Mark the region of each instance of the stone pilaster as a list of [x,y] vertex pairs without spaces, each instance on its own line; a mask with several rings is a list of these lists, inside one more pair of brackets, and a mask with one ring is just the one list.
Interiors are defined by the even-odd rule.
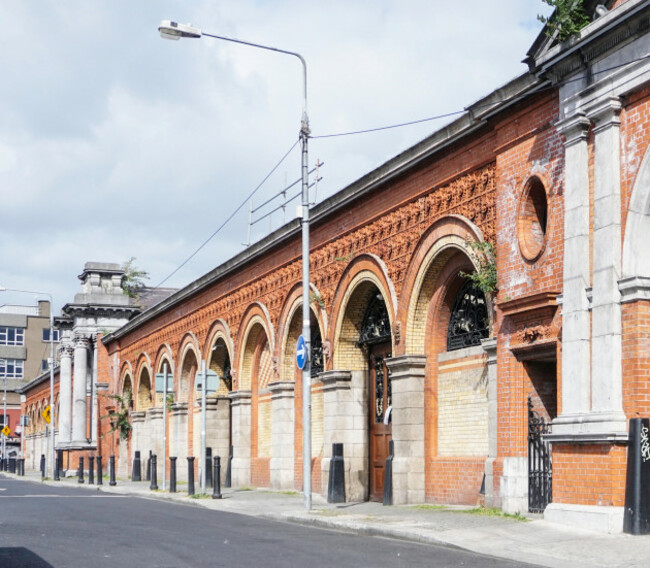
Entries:
[[[562,375],[565,379],[562,383],[562,414],[554,420],[553,428],[554,434],[570,435],[575,432],[582,420],[582,416],[590,411],[590,346],[591,326],[587,290],[590,285],[590,250],[589,177],[587,136],[590,122],[584,115],[579,114],[559,123],[558,128],[565,138],[565,144],[564,245],[563,305],[562,309],[563,327]],[[519,473],[521,468],[516,465],[516,469]]]
[[145,454],[145,447],[148,455],[147,438],[145,427],[146,411],[134,411],[130,413],[132,429],[131,436],[131,446],[133,453],[132,459],[135,457],[135,451],[140,451],[142,458]]
[[65,343],[59,347],[59,358],[60,362],[59,373],[59,393],[60,399],[58,421],[59,426],[57,447],[64,448],[68,446],[72,439],[72,357],[74,346],[68,343]]
[[272,402],[272,456],[270,462],[270,482],[272,488],[281,489],[289,489],[294,487],[294,439],[295,425],[294,418],[295,414],[294,401],[295,382],[291,381],[273,382],[269,386]]
[[89,340],[85,337],[77,336],[74,342],[74,365],[73,388],[72,442],[73,446],[83,446],[87,445],[87,383],[88,353]]
[[187,451],[188,441],[188,404],[179,402],[171,405],[169,452],[167,458],[175,456],[177,458],[177,480],[187,481],[187,459],[188,455]]
[[230,443],[230,401],[228,397],[222,396],[217,397],[208,397],[206,401],[206,447],[212,447],[212,456],[220,456],[221,460],[221,477],[222,483],[225,482]]
[[229,395],[231,404],[232,422],[232,434],[233,454],[232,469],[231,473],[232,477],[232,483],[234,487],[249,485],[251,480],[251,398],[252,394],[250,390],[232,391]]
[[[148,423],[150,439],[149,447],[145,448],[145,457],[149,458],[147,453],[151,450],[153,454],[157,455],[158,459],[162,461],[163,445],[163,411],[162,407],[151,407],[146,413],[145,423]],[[159,464],[159,471],[161,471]]]
[[498,437],[497,433],[498,419],[497,378],[497,342],[496,338],[490,338],[480,342],[488,358],[487,364],[488,380],[488,457],[485,464],[485,504],[489,507],[494,507],[498,505],[494,492],[494,463],[497,457],[498,447]]
[[393,472],[393,504],[422,503],[425,497],[425,467],[424,420],[425,402],[424,390],[426,355],[405,355],[385,360],[389,370],[392,389],[392,438],[394,445]]

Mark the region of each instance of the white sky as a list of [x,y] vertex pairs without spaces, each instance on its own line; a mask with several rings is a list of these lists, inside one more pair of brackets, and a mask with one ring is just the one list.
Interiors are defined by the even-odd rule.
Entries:
[[[542,27],[535,16],[550,10],[541,0],[357,0],[318,2],[306,0],[175,0],[0,0],[0,54],[0,286],[51,292],[57,311],[80,291],[78,276],[86,261],[119,262],[135,257],[137,266],[151,273],[150,285],[157,285],[187,258],[246,198],[297,139],[302,105],[301,66],[295,58],[207,38],[172,42],[161,40],[156,28],[162,18],[190,22],[209,33],[231,36],[301,53],[308,64],[309,113],[313,136],[377,127],[458,111],[526,70],[521,61]],[[317,200],[326,198],[444,125],[449,119],[375,133],[310,141],[310,162],[325,161]],[[182,287],[239,252],[247,238],[248,204],[229,225],[165,285]],[[253,200],[259,203],[299,177],[300,154],[297,147]],[[0,303],[32,303],[29,295],[0,293]],[[252,242],[268,233],[268,220],[253,228]],[[274,216],[273,229],[281,224],[281,215]]]

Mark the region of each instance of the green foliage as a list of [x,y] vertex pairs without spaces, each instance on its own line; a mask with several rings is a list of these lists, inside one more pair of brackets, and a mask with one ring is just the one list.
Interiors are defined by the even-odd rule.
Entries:
[[491,296],[497,291],[497,281],[496,252],[493,244],[486,241],[476,241],[468,240],[467,242],[472,250],[471,256],[474,263],[478,268],[473,273],[468,273],[460,272],[461,276],[468,278],[487,296]]
[[132,399],[132,394],[130,391],[126,391],[123,396],[117,395],[106,395],[117,402],[117,409],[100,418],[105,419],[109,419],[111,426],[109,433],[119,431],[121,439],[126,440],[130,435],[132,428],[130,421],[130,410]]
[[122,264],[122,270],[124,270],[124,274],[121,285],[124,292],[129,298],[137,298],[140,290],[145,286],[144,281],[149,279],[149,273],[135,266],[135,257],[131,257],[130,259]]
[[324,300],[320,294],[315,292],[310,292],[310,303],[313,304],[317,305],[321,308],[324,308],[325,306]]
[[555,9],[552,15],[548,18],[538,14],[537,19],[541,22],[547,25],[546,33],[548,37],[553,37],[557,31],[557,37],[561,42],[576,34],[591,21],[584,9],[583,0],[541,0],[545,3]]

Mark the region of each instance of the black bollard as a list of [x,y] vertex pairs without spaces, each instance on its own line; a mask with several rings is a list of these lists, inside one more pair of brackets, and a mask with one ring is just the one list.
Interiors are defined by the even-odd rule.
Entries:
[[226,476],[224,486],[228,488],[230,488],[232,484],[231,481],[232,466],[233,454],[233,447],[232,444],[229,448],[229,453],[227,465]]
[[103,485],[103,481],[102,460],[102,456],[98,454],[97,459],[97,485]]
[[21,458],[19,461],[20,474],[21,476],[25,476],[25,458]]
[[90,455],[89,458],[88,480],[89,485],[94,485],[94,455]]
[[386,459],[384,475],[384,483],[383,504],[384,506],[388,505],[389,506],[393,504],[392,470],[392,464],[394,456],[394,444],[393,440],[389,440],[389,454]]
[[84,458],[79,456],[78,482],[79,484],[83,484],[84,482]]
[[16,459],[14,458],[9,458],[9,472],[15,474],[16,472]]
[[57,450],[56,453],[57,457],[58,469],[58,475],[59,477],[63,475],[63,450]]
[[109,457],[109,475],[110,479],[109,484],[110,486],[114,486],[116,485],[115,474],[115,455],[114,457],[113,455]]
[[332,456],[330,463],[328,485],[328,494],[327,501],[330,503],[341,503],[345,502],[345,479],[344,470],[343,447],[343,443],[332,443]]
[[45,478],[46,469],[45,460],[45,456],[46,455],[42,454],[40,460],[40,465],[41,477],[44,478]]
[[146,463],[146,481],[151,481],[151,462],[152,452],[150,449],[149,454],[149,456]]
[[212,450],[211,446],[206,448],[205,471],[205,479],[206,487],[213,487],[212,476]]
[[132,481],[141,481],[141,462],[140,451],[135,451],[135,456],[133,461],[132,472]]
[[[54,477],[54,481],[60,481],[59,459],[59,458],[57,453],[57,457],[55,458]],[[24,471],[23,474],[24,476]]]
[[169,488],[170,493],[176,493],[176,463],[177,457],[170,457],[170,490]]
[[153,453],[150,458],[150,490],[158,490],[157,479],[157,456]]
[[195,494],[194,477],[194,463],[195,457],[187,457],[188,467],[188,495],[192,496]]
[[220,456],[214,456],[213,461],[213,473],[212,477],[214,481],[213,488],[212,499],[221,499],[222,495],[220,491]]
[[630,418],[625,497],[624,520],[624,532],[634,535],[650,534],[650,486],[647,482],[650,472],[650,421],[646,418]]

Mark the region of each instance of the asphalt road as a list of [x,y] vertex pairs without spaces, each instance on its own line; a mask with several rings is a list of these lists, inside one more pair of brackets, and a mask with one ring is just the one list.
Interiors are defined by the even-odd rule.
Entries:
[[152,567],[179,568],[251,566],[269,568],[308,566],[313,568],[398,567],[500,567],[531,566],[483,556],[451,548],[416,544],[393,540],[360,536],[265,520],[252,517],[210,510],[197,506],[54,486],[0,477],[0,567],[5,568]]

